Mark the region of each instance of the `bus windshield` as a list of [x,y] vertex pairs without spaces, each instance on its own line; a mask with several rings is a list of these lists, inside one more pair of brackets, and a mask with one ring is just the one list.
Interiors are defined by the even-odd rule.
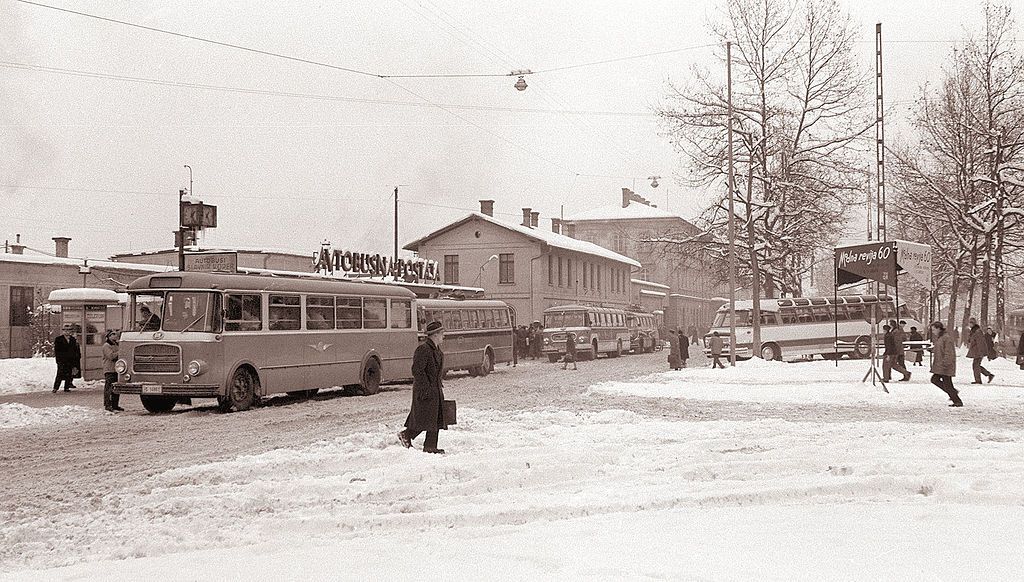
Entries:
[[221,322],[220,293],[201,291],[168,291],[164,301],[162,330],[167,331],[179,331],[220,332]]
[[582,327],[586,326],[585,317],[585,312],[581,311],[567,311],[563,312],[557,312],[545,314],[544,319],[544,324],[545,328],[573,327]]
[[[717,312],[712,327],[727,327],[731,325],[729,316],[731,315],[728,310]],[[751,320],[750,311],[746,310],[736,310],[736,326],[751,326]]]

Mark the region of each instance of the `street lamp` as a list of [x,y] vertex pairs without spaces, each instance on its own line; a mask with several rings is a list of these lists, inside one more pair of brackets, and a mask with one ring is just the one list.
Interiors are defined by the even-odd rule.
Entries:
[[518,76],[518,80],[515,82],[514,87],[519,91],[524,91],[528,86],[524,78],[525,75],[532,74],[532,71],[529,69],[518,69],[510,72],[507,76]]
[[662,176],[649,176],[647,180],[651,180],[651,187],[656,189],[659,185],[658,179],[662,178],[660,177]]
[[494,254],[489,257],[479,268],[478,276],[474,280],[474,285],[478,283],[482,279],[482,275],[486,267],[490,262],[499,259],[498,255]]

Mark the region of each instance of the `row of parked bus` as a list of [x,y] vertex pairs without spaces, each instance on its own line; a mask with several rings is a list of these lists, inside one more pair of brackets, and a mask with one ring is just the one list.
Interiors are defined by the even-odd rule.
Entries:
[[[236,274],[179,272],[144,276],[129,285],[129,319],[121,337],[120,359],[114,365],[119,377],[114,389],[121,394],[139,394],[146,410],[166,413],[184,398],[216,398],[221,410],[246,410],[268,395],[280,393],[309,397],[324,388],[342,386],[351,391],[373,395],[383,383],[409,378],[412,356],[427,321],[441,321],[447,332],[444,346],[446,370],[467,370],[476,377],[489,374],[496,364],[513,360],[513,313],[505,302],[488,300],[420,299],[403,287],[372,283]],[[572,332],[584,357],[616,356],[628,351],[653,351],[657,341],[653,315],[597,307],[565,306],[546,311],[545,353],[554,361],[565,353],[565,333]]]

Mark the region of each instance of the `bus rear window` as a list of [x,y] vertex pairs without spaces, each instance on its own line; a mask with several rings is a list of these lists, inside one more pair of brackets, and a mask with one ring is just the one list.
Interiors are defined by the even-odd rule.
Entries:
[[262,296],[257,294],[232,294],[227,297],[225,331],[257,331],[262,329]]
[[301,317],[300,296],[296,295],[269,295],[269,330],[296,330],[300,329],[301,323],[300,315]]

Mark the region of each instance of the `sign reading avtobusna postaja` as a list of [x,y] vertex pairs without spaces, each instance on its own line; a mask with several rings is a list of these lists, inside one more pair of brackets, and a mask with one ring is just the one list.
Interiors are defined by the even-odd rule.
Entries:
[[345,250],[332,250],[328,248],[323,248],[317,253],[313,255],[313,266],[317,272],[332,273],[338,272],[357,275],[364,275],[374,277],[392,276],[397,279],[421,281],[436,281],[438,277],[437,263],[431,260],[419,259],[400,260],[396,262],[393,258],[383,255],[357,252]]

